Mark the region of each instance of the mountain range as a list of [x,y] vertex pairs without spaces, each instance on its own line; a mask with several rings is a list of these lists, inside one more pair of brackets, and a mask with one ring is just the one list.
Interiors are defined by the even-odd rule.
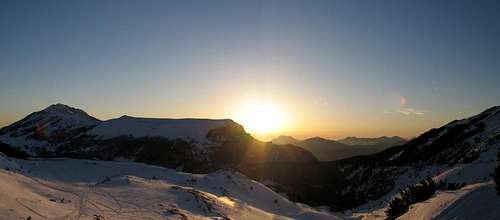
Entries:
[[367,138],[351,137],[347,137],[343,139],[337,140],[339,142],[348,145],[365,145],[369,146],[378,145],[395,146],[404,144],[408,141],[406,139],[396,136],[389,137],[385,136],[380,136],[382,137],[372,138]]
[[304,140],[296,139],[290,136],[280,136],[272,140],[272,143],[280,145],[287,145],[287,144],[299,146],[311,152],[321,161],[332,161],[351,157],[361,155],[366,155],[375,153],[396,145],[401,145],[407,142],[405,139],[396,136],[392,137],[366,138],[349,137],[337,141],[318,137],[309,138]]
[[[301,143],[314,143],[318,146],[330,146],[334,143],[340,146],[372,148],[377,140],[353,138],[336,141],[319,138],[312,138],[303,141],[284,136],[272,143],[258,141],[245,131],[242,126],[229,119],[216,120],[208,119],[154,119],[125,116],[115,119],[102,121],[88,115],[84,111],[57,103],[45,109],[31,114],[19,121],[0,130],[0,150],[5,153],[0,159],[5,170],[1,172],[4,187],[0,191],[24,190],[28,193],[44,192],[19,187],[32,184],[32,178],[41,178],[46,184],[63,192],[76,192],[79,186],[71,182],[73,177],[70,171],[58,172],[59,167],[65,167],[75,163],[88,165],[95,164],[95,168],[81,167],[72,169],[104,170],[106,166],[123,166],[131,168],[115,174],[111,170],[105,175],[92,174],[77,178],[74,182],[85,182],[81,178],[103,181],[110,184],[95,188],[99,194],[112,193],[111,188],[135,190],[134,186],[151,189],[174,187],[195,196],[203,204],[210,208],[203,216],[222,217],[230,215],[235,219],[260,219],[256,217],[247,218],[241,213],[228,213],[228,206],[217,206],[225,201],[224,196],[244,210],[265,210],[258,215],[276,215],[284,218],[309,219],[363,218],[370,219],[386,218],[384,213],[390,200],[397,196],[400,189],[430,177],[434,180],[464,184],[467,186],[452,192],[439,192],[429,200],[411,206],[400,219],[414,219],[416,215],[440,219],[468,219],[480,216],[491,219],[499,218],[500,214],[497,210],[500,200],[496,197],[491,175],[498,164],[497,153],[500,148],[500,107],[493,107],[469,118],[453,121],[441,127],[432,129],[405,143],[387,148],[372,154],[354,156],[332,161],[323,161],[314,157],[313,144],[309,144],[312,154]],[[244,181],[248,178],[258,181],[263,190],[272,190],[282,196],[269,204],[265,202],[271,197],[252,198],[252,193],[244,194],[241,188],[224,187],[227,192],[209,190],[220,186],[225,175],[229,180],[234,178],[231,173],[242,174],[237,179]],[[138,163],[162,166],[166,172],[189,172],[195,180],[190,183],[174,182],[180,178],[173,174],[158,184],[135,171]],[[288,200],[306,204],[310,207],[325,207],[342,213],[324,212],[313,214],[308,210],[307,218],[300,215],[302,209],[295,206],[288,211],[276,207]],[[177,207],[170,212],[191,216],[204,212],[190,207],[194,204],[168,200]],[[201,174],[209,177],[222,170],[229,171],[214,179],[219,184],[197,185]],[[13,203],[21,200],[23,205],[35,203],[28,198],[16,198],[9,195]],[[0,206],[0,212],[9,214],[8,207]],[[246,188],[254,189],[258,185],[245,184]],[[177,192],[165,196],[175,199]],[[46,197],[46,193],[39,196],[41,200]],[[56,159],[63,157],[73,159]]]
[[[184,171],[205,173],[228,167],[240,167],[247,170],[249,164],[256,164],[275,162],[287,162],[308,163],[318,161],[311,153],[296,146],[281,146],[256,140],[247,133],[242,126],[229,119],[157,119],[126,116],[104,121],[100,121],[81,110],[61,104],[56,104],[31,114],[19,121],[0,130],[0,141],[26,153],[31,156],[44,157],[71,157],[76,158],[110,160],[125,159],[179,169]],[[248,172],[260,172],[249,168]]]

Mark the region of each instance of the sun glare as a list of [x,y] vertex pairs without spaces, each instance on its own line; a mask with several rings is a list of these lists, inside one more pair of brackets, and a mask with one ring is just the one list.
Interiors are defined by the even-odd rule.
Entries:
[[236,120],[243,125],[248,132],[256,134],[268,134],[279,131],[282,127],[284,122],[285,114],[279,110],[276,106],[271,103],[250,102],[241,106],[236,115]]

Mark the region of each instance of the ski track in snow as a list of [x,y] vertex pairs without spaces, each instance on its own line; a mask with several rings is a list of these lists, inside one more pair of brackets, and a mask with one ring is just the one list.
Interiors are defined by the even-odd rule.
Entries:
[[0,154],[0,182],[0,219],[25,219],[29,217],[36,219],[151,219],[293,219],[342,219],[335,214],[317,211],[306,206],[293,203],[259,183],[248,179],[241,174],[230,171],[221,171],[204,175],[184,173],[165,168],[137,163],[127,162],[93,161],[60,158],[56,159],[46,159],[26,160],[12,159]]

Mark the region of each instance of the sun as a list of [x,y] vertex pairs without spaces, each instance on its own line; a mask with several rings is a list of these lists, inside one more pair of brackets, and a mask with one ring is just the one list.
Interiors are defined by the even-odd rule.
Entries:
[[283,126],[285,117],[285,113],[280,110],[277,106],[272,103],[266,102],[249,102],[242,105],[239,109],[236,114],[235,119],[244,126],[247,131],[253,134],[261,135],[270,134],[280,131]]

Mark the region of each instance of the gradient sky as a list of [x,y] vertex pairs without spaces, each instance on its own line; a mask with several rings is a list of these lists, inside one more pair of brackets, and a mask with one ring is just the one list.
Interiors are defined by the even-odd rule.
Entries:
[[329,1],[234,1],[100,1],[4,1],[0,2],[0,126],[8,125],[32,112],[58,102],[81,108],[100,119],[107,119],[127,115],[151,117],[191,117],[232,118],[238,106],[249,101],[271,102],[288,116],[287,125],[279,132],[303,138],[313,136],[329,137],[398,135],[408,137],[458,118],[468,117],[500,102],[500,1]]

